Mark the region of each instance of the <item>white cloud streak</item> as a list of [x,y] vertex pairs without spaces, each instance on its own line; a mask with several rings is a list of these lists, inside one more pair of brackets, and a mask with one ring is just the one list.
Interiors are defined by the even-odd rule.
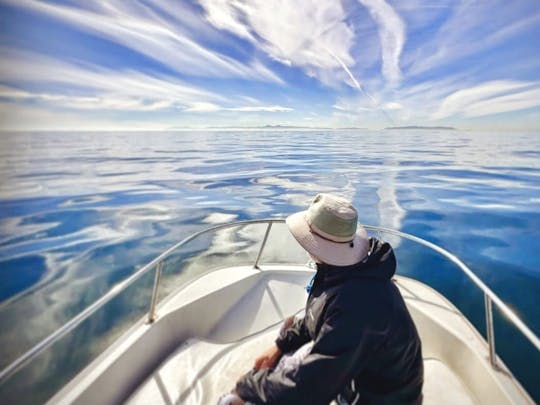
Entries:
[[88,109],[153,110],[174,107],[183,108],[201,100],[225,101],[224,97],[188,84],[169,76],[161,75],[151,75],[129,70],[123,71],[110,69],[89,65],[84,66],[60,61],[33,53],[0,48],[0,58],[11,62],[0,65],[0,76],[4,82],[23,83],[26,87],[46,86],[52,90],[45,92],[20,90],[12,86],[4,86],[0,91],[0,97],[11,99],[34,99],[71,108]]
[[[452,9],[447,15],[443,23],[437,26],[434,33],[417,46],[414,52],[409,54],[406,63],[410,65],[407,74],[417,76],[422,75],[431,70],[446,66],[470,55],[477,56],[481,53],[499,46],[540,23],[540,10],[534,6],[534,2],[508,2],[501,0],[492,0],[490,1],[476,2],[466,1],[452,2]],[[503,63],[508,64],[509,60]]]
[[[100,3],[92,10],[32,0],[7,0],[17,7],[24,7],[38,13],[50,16],[78,28],[131,49],[163,64],[174,71],[194,76],[227,78],[232,77],[278,83],[283,83],[279,77],[256,60],[243,62],[206,48],[182,29],[183,24],[176,24],[173,16],[169,15],[169,20],[164,19],[144,5],[134,2]],[[184,11],[180,5],[179,13]],[[161,2],[157,2],[157,7],[161,6]],[[196,30],[193,35],[202,31]]]
[[60,106],[66,108],[80,110],[108,110],[131,111],[156,111],[169,108],[174,107],[174,103],[169,100],[150,100],[146,99],[125,97],[116,95],[84,96],[74,96],[57,94],[39,93],[34,93],[15,89],[5,86],[0,86],[0,98],[18,101],[28,101],[45,103],[49,105]]
[[[181,123],[181,114],[187,113],[238,112],[264,112],[271,113],[292,111],[294,109],[277,105],[266,105],[258,100],[223,96],[188,84],[169,76],[143,73],[129,70],[123,71],[108,69],[92,65],[62,62],[52,58],[29,52],[0,48],[0,58],[12,61],[8,64],[0,64],[0,76],[4,82],[17,84],[0,84],[0,129],[64,129],[83,128],[88,130],[115,129],[165,129],[175,125],[174,116]],[[154,113],[166,112],[165,122],[155,118]]]
[[400,82],[402,75],[400,68],[400,56],[405,43],[406,35],[405,24],[396,11],[384,0],[358,0],[362,5],[366,7],[377,24],[381,46],[382,68],[383,75],[392,85],[396,85]]
[[183,111],[190,112],[212,112],[221,111],[244,112],[289,112],[294,110],[291,108],[277,105],[263,106],[252,106],[230,107],[225,107],[211,103],[205,102],[198,102],[193,104],[187,108]]
[[[48,116],[55,118],[59,113],[71,115],[68,120],[85,117],[84,123],[101,113],[102,122],[136,115],[146,120],[159,117],[179,126],[214,118],[220,123],[232,117],[253,120],[272,114],[303,110],[307,96],[283,93],[283,81],[275,72],[287,72],[282,77],[295,78],[300,71],[340,91],[313,89],[329,97],[317,103],[330,114],[350,114],[351,119],[390,124],[388,117],[404,123],[420,123],[433,121],[464,122],[468,119],[538,107],[538,59],[526,41],[539,31],[540,11],[532,2],[438,0],[427,5],[420,0],[393,2],[386,0],[352,0],[345,2],[330,0],[199,0],[200,8],[191,2],[172,2],[168,0],[68,2],[25,0],[3,0],[9,4],[53,20],[53,24],[66,25],[144,55],[143,62],[128,68],[114,68],[116,61],[101,66],[103,54],[91,62],[83,61],[93,55],[70,48],[70,59],[55,59],[53,52],[48,56],[7,47],[16,30],[12,30],[0,47],[0,99],[3,115],[8,121],[14,108],[23,121],[26,113],[43,121]],[[237,78],[267,83],[240,87]],[[496,62],[501,48],[503,57],[509,54],[526,56]],[[269,58],[297,69],[289,70],[276,63],[262,64]],[[343,91],[343,83],[369,94]],[[268,92],[271,101],[259,100],[259,95]],[[287,119],[298,119],[297,114],[287,114]],[[516,39],[516,51],[509,46]],[[376,68],[380,58],[382,67]]]
[[293,109],[288,107],[285,107],[277,105],[271,105],[269,106],[250,106],[236,107],[224,108],[224,109],[229,111],[250,112],[288,112],[293,111]]
[[502,96],[498,96],[487,100],[483,100],[472,105],[463,112],[466,117],[477,117],[522,110],[540,106],[540,87],[537,88],[512,94]]
[[[347,83],[360,90],[359,82],[350,69],[357,63],[350,52],[355,40],[353,28],[346,23],[348,15],[339,2],[316,0],[278,0],[274,1],[256,0],[248,2],[233,0],[201,0],[208,21],[217,28],[229,31],[259,47],[271,57],[285,64],[302,68],[309,74],[328,84],[328,71],[343,70],[348,78]],[[399,84],[402,75],[399,64],[400,57],[405,41],[405,24],[395,10],[385,0],[358,0],[366,8],[377,25],[381,45],[382,75],[393,85]]]
[[353,30],[344,22],[347,15],[339,2],[315,0],[277,0],[273,1],[255,0],[249,2],[230,0],[201,0],[208,21],[217,28],[226,30],[250,42],[272,58],[282,63],[302,68],[309,74],[323,81],[327,71],[334,71],[354,65],[355,61],[350,52],[354,37]]
[[[379,105],[386,110],[397,123],[402,124],[420,125],[437,123],[446,125],[467,126],[471,123],[470,119],[481,117],[493,117],[497,114],[511,113],[532,108],[540,108],[540,81],[517,81],[505,80],[487,81],[479,84],[467,83],[468,75],[464,74],[457,74],[440,79],[426,81],[406,88],[397,93],[388,90],[378,93]],[[375,107],[361,96],[353,97],[340,97],[333,108],[338,111],[349,114],[350,118],[361,122],[372,119],[378,115],[382,117]],[[486,118],[486,122],[494,118]]]
[[440,119],[452,116],[459,115],[466,117],[476,117],[514,111],[540,106],[540,83],[521,82],[511,81],[491,81],[468,88],[457,91],[444,98],[438,109],[432,116],[433,119]]

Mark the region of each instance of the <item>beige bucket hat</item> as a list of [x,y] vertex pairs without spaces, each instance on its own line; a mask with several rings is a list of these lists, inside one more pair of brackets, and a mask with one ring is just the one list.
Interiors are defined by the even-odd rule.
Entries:
[[330,194],[318,194],[312,202],[308,210],[296,213],[286,218],[286,223],[291,233],[304,249],[311,255],[325,263],[338,266],[347,266],[360,262],[367,254],[369,247],[369,241],[365,228],[358,224],[358,218],[357,211],[347,199]]

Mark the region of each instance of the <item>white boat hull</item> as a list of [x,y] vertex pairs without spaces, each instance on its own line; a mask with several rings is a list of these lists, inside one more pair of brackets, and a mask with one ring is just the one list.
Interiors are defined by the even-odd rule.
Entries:
[[[249,369],[255,356],[273,341],[282,319],[303,309],[307,295],[304,288],[314,271],[306,266],[281,266],[261,266],[264,271],[247,266],[226,268],[204,275],[174,294],[159,307],[157,320],[149,326],[142,320],[127,332],[50,400],[50,404],[108,404],[124,402],[135,404],[211,404],[216,402],[218,397],[232,388],[237,378]],[[462,314],[440,294],[424,284],[404,277],[396,277],[396,282],[402,293],[422,339],[425,371],[424,404],[528,404],[533,402],[499,359],[499,370],[494,370],[489,361],[489,350],[485,341]]]

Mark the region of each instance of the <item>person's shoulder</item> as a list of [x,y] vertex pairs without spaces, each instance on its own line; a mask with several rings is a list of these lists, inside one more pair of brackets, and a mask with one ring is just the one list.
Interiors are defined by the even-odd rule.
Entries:
[[363,280],[353,278],[337,286],[332,292],[330,298],[336,306],[343,306],[348,309],[349,307],[358,308],[363,305],[368,305],[373,293],[371,285]]
[[395,298],[395,289],[391,280],[384,281],[380,280],[352,279],[347,282],[339,286],[334,293],[332,299],[334,306],[343,310],[359,313],[373,314],[382,315],[386,312],[391,312]]

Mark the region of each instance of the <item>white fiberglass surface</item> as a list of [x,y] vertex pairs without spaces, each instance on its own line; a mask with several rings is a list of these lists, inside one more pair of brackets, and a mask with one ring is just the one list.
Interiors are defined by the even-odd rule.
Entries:
[[154,404],[183,404],[187,405],[214,404],[222,394],[229,392],[234,386],[235,381],[245,372],[251,368],[255,357],[273,342],[279,329],[279,325],[247,339],[228,344],[219,344],[198,340],[190,340],[177,349],[141,386],[128,400],[127,404],[133,405]]
[[[279,324],[258,334],[237,342],[228,344],[219,344],[198,340],[189,340],[175,351],[125,402],[130,405],[162,404],[166,405],[175,404],[196,405],[217,403],[218,398],[232,389],[237,379],[252,367],[254,359],[266,348],[272,344],[278,332]],[[477,403],[459,377],[442,362],[435,359],[425,359],[424,404],[449,405],[471,405]]]

